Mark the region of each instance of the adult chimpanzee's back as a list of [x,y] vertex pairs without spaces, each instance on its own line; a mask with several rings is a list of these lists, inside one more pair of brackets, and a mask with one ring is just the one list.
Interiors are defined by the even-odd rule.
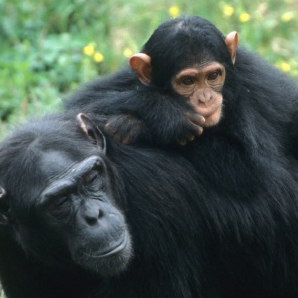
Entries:
[[[208,212],[212,218],[210,225],[213,231],[209,236],[214,244],[207,254],[214,257],[205,260],[208,272],[206,280],[220,297],[266,297],[277,298],[298,296],[298,217],[297,136],[298,86],[292,80],[255,55],[243,49],[237,49],[239,35],[233,31],[225,37],[214,25],[199,17],[181,17],[164,23],[155,31],[143,48],[141,53],[135,54],[129,62],[135,73],[124,70],[109,78],[95,82],[79,92],[66,104],[70,112],[78,110],[107,115],[107,131],[124,143],[135,142],[141,145],[148,141],[162,145],[181,154],[193,164],[200,176],[198,183],[208,194]],[[182,148],[175,144],[188,144]]]
[[103,135],[99,129],[87,116],[80,114],[76,119],[66,119],[61,116],[45,118],[28,124],[13,132],[0,146],[0,240],[0,277],[7,298],[79,298],[83,297],[98,298],[162,298],[166,297],[189,298],[200,297],[205,276],[202,272],[205,259],[203,255],[206,235],[210,234],[205,216],[206,205],[197,199],[200,189],[197,183],[198,179],[191,165],[180,156],[151,149],[138,149],[118,144]]

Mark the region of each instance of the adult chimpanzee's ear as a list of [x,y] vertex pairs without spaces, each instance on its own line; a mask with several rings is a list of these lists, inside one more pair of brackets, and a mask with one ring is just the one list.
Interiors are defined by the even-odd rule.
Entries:
[[235,62],[236,56],[236,52],[238,44],[238,33],[236,31],[232,31],[234,32],[229,33],[226,38],[225,41],[226,44],[232,59],[233,65]]
[[5,190],[0,186],[0,224],[5,225],[6,225],[11,223],[11,219],[9,215],[10,210],[9,212],[10,207],[9,204],[9,199]]
[[149,85],[151,80],[151,57],[146,54],[142,53],[138,53],[130,57],[129,62],[130,66],[132,69],[137,75],[140,81],[145,85]]
[[82,113],[81,113],[77,115],[77,119],[83,132],[91,139],[93,143],[99,147],[105,154],[106,150],[106,141],[105,137],[101,131],[91,119],[86,115]]

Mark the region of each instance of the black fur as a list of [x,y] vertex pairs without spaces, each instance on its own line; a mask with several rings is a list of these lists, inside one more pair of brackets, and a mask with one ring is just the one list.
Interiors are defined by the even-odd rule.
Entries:
[[[159,74],[163,76],[162,87],[155,79],[149,87],[141,85],[131,71],[124,70],[108,78],[94,82],[74,95],[66,104],[67,108],[75,112],[78,110],[111,116],[122,114],[131,115],[145,122],[147,131],[146,135],[152,141],[180,152],[194,165],[201,177],[199,183],[209,193],[207,201],[212,224],[210,238],[214,239],[213,248],[207,253],[214,257],[209,259],[207,281],[218,297],[240,297],[244,298],[263,297],[279,298],[298,296],[298,216],[297,151],[298,128],[297,124],[298,96],[298,87],[291,79],[255,55],[241,48],[237,51],[236,64],[232,64],[223,37],[215,27],[207,21],[198,17],[182,18],[164,23],[153,33],[157,38],[151,38],[142,50],[152,56],[153,73],[159,79]],[[224,64],[227,74],[223,90],[224,104],[222,119],[214,128],[204,128],[203,134],[192,143],[182,149],[172,144],[189,130],[186,113],[192,109],[185,100],[169,91],[169,81],[178,69],[185,66],[182,60],[186,58],[186,64],[193,58],[192,54],[197,44],[200,62],[206,55]],[[189,40],[199,41],[191,44],[191,52],[187,45]],[[177,48],[183,49],[183,53],[177,53]]]

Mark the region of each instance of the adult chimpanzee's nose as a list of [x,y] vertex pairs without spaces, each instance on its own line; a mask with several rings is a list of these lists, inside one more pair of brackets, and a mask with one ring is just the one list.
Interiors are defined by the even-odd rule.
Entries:
[[107,215],[107,210],[104,209],[106,209],[101,201],[93,200],[87,200],[89,201],[85,202],[84,210],[82,213],[83,218],[88,225],[93,226],[97,224],[100,220],[102,218]]

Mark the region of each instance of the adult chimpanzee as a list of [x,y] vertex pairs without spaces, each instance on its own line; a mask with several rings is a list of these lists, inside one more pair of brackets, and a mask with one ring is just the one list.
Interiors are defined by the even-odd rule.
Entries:
[[200,192],[197,184],[198,178],[191,165],[181,157],[153,150],[137,149],[106,139],[98,128],[87,116],[80,114],[77,122],[62,117],[52,116],[27,125],[14,132],[0,145],[0,278],[8,298],[116,298],[163,298],[167,297],[186,298],[201,297],[201,284],[204,280],[201,272],[203,264],[201,252],[208,251],[203,247],[205,234],[209,235],[207,221],[201,222],[201,213],[206,213],[204,205],[197,198]]
[[[204,126],[203,134],[185,147],[171,146],[190,160],[200,174],[200,184],[211,193],[207,201],[212,214],[214,231],[209,236],[217,239],[210,252],[213,256],[209,265],[208,281],[219,297],[266,297],[277,298],[298,296],[298,221],[297,136],[298,88],[290,79],[253,54],[243,49],[237,49],[237,33],[231,33],[226,37],[213,25],[200,17],[183,17],[163,23],[153,34],[143,48],[142,53],[133,56],[130,63],[137,75],[125,69],[111,77],[97,81],[78,92],[67,104],[68,109],[104,113],[108,116],[107,130],[125,142],[138,141],[142,144],[146,138],[163,145],[191,140],[196,133],[200,133],[200,126]],[[195,112],[204,116],[204,124]]]

